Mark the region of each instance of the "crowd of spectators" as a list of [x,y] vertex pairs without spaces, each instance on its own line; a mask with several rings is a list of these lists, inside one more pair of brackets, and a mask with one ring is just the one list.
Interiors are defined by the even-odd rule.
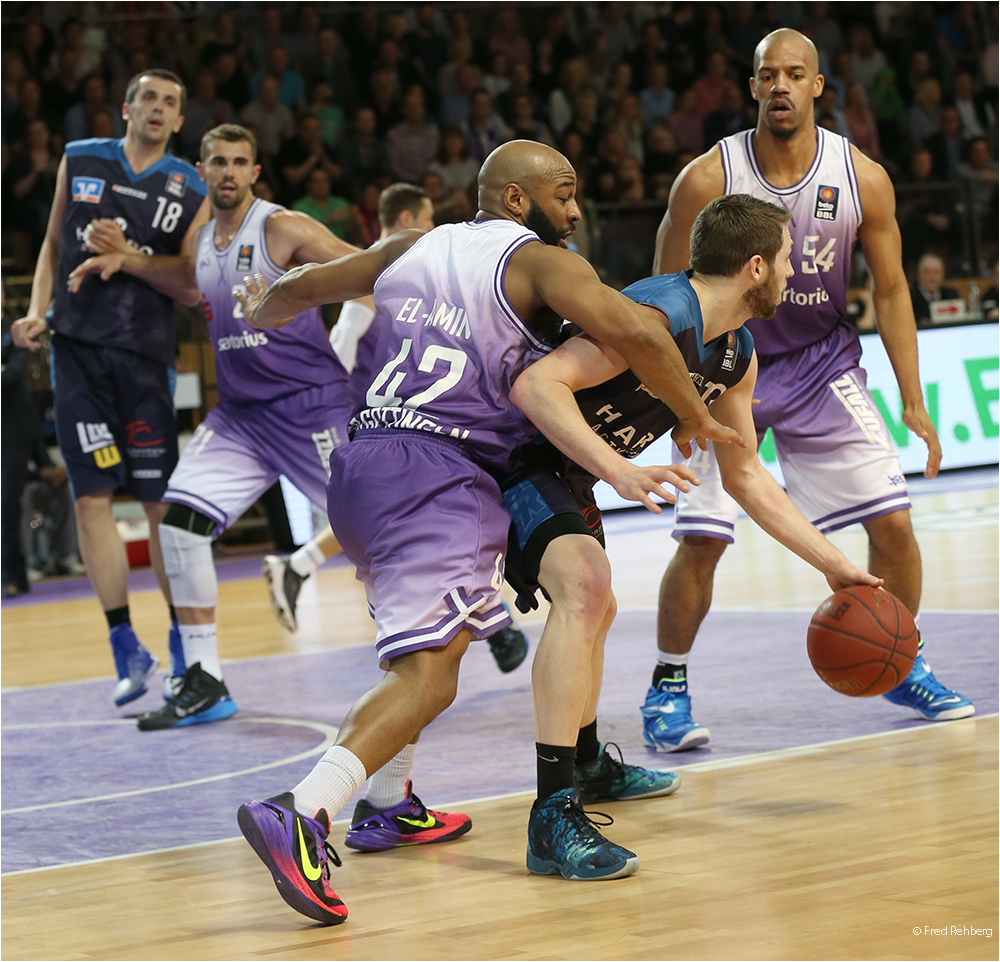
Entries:
[[887,168],[898,185],[908,267],[930,248],[951,257],[964,228],[953,193],[918,189],[932,182],[965,183],[962,194],[992,237],[992,249],[976,253],[986,264],[996,257],[998,12],[996,3],[608,3],[471,5],[303,4],[73,4],[81,19],[60,19],[64,4],[4,3],[2,90],[4,226],[26,232],[35,251],[43,235],[58,160],[68,139],[121,135],[120,105],[127,77],[149,66],[168,67],[184,78],[190,92],[175,152],[194,160],[202,133],[218,123],[236,120],[256,132],[263,166],[260,194],[309,213],[354,243],[367,244],[379,232],[374,212],[379,188],[396,179],[421,184],[433,197],[438,221],[463,220],[475,211],[475,179],[480,163],[493,148],[511,137],[533,138],[560,148],[579,171],[581,196],[589,203],[664,201],[680,168],[718,139],[756,124],[756,107],[747,90],[753,51],[760,38],[778,26],[795,26],[815,40],[827,86],[816,107],[819,124],[844,135]]

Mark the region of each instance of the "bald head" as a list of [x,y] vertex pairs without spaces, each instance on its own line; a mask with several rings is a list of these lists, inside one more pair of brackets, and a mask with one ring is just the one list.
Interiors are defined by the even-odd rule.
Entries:
[[499,146],[487,157],[481,168],[478,179],[478,202],[481,209],[498,213],[504,204],[503,196],[508,185],[516,185],[530,196],[536,195],[541,187],[548,182],[555,183],[570,179],[575,183],[576,176],[572,165],[561,153],[541,143],[525,140],[515,140]]
[[535,141],[518,140],[501,145],[488,156],[481,169],[478,180],[479,218],[501,218],[513,220],[536,232],[543,242],[550,245],[565,247],[581,214],[575,198],[576,174],[570,162],[558,151]]
[[798,31],[791,28],[779,28],[766,36],[760,41],[754,52],[753,68],[755,75],[762,64],[771,56],[777,55],[780,59],[798,59],[812,75],[818,74],[819,70],[818,54],[814,43],[807,37]]

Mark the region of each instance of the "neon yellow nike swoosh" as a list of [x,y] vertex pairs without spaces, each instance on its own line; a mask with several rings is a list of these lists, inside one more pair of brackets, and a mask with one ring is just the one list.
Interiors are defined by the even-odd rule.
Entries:
[[436,819],[428,813],[421,819],[411,819],[400,816],[396,816],[397,820],[406,824],[419,828],[432,828],[436,823]]
[[301,821],[297,820],[296,824],[298,832],[300,855],[303,872],[307,879],[314,882],[320,879],[321,875],[321,868],[312,864],[302,832],[301,825]]

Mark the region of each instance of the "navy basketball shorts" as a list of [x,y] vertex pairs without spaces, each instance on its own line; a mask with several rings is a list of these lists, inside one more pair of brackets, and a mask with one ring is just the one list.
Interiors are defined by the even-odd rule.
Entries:
[[604,537],[602,517],[593,495],[594,478],[563,459],[562,471],[535,463],[513,474],[502,484],[504,502],[512,518],[504,577],[517,594],[516,605],[524,613],[538,607],[536,592],[541,590],[538,579],[541,560],[548,545],[557,538],[569,534],[593,535],[604,547]]
[[56,428],[60,450],[64,459],[74,499],[108,489],[123,490],[140,502],[159,502],[178,459],[177,426],[166,365],[127,350],[88,343],[53,334],[51,363]]

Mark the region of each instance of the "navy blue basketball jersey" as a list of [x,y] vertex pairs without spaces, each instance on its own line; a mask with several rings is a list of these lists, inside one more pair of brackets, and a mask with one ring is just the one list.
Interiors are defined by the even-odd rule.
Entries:
[[105,282],[95,275],[84,279],[78,294],[70,294],[65,287],[68,274],[91,255],[83,244],[84,231],[91,219],[110,218],[119,223],[130,245],[150,255],[175,255],[207,192],[194,167],[169,153],[141,173],[134,173],[124,153],[124,140],[97,138],[69,143],[66,148],[67,200],[50,326],[61,335],[89,343],[126,349],[171,366],[174,360],[174,300],[121,271]]
[[[742,379],[748,370],[753,351],[753,337],[744,327],[729,331],[708,343],[704,344],[704,325],[699,301],[690,283],[690,272],[652,276],[627,287],[621,292],[634,301],[658,308],[669,318],[671,334],[684,359],[693,382],[704,402],[709,404]],[[631,371],[626,371],[605,383],[576,393],[575,397],[587,422],[595,432],[625,458],[634,458],[652,441],[671,430],[677,422],[675,413],[648,391]]]

